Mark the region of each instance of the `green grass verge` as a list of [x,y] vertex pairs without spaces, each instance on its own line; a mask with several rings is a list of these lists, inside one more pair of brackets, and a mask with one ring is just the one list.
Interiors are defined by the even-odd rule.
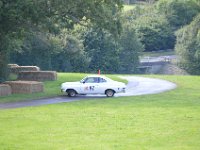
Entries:
[[[114,98],[96,99],[84,100],[75,102],[49,105],[36,107],[31,107],[6,110],[0,110],[0,149],[13,150],[17,149],[24,150],[46,149],[59,150],[67,149],[68,150],[100,150],[104,149],[117,150],[198,150],[200,146],[200,80],[200,76],[145,76],[147,77],[160,78],[174,82],[178,85],[177,89],[159,94],[140,96]],[[61,74],[58,76],[65,79],[67,75]]]
[[[4,110],[0,110],[0,149],[13,150],[17,149],[24,150],[28,149],[31,150],[41,150],[46,149],[51,150],[95,150],[162,150],[199,150],[200,144],[200,87],[198,83],[200,83],[200,77],[194,76],[146,76],[149,77],[154,77],[168,80],[177,83],[178,88],[174,90],[159,94],[151,95],[127,97],[112,98],[85,100],[68,103],[57,104],[35,107],[22,108],[18,109]],[[61,78],[65,78],[65,76],[61,74]]]
[[[56,81],[52,81],[44,82],[44,89],[45,89],[43,93],[25,94],[14,94],[10,96],[0,97],[0,103],[10,102],[14,102],[28,100],[36,99],[41,98],[52,97],[62,95],[62,93],[60,91],[60,87],[61,83],[66,82],[76,81],[80,81],[81,79],[87,75],[88,74],[78,73],[58,73],[58,80]],[[113,79],[114,80],[120,81],[126,83],[127,83],[127,81],[120,78],[114,75],[106,75],[109,77]]]
[[148,57],[146,56],[153,57],[165,56],[172,55],[176,55],[175,52],[176,51],[171,50],[169,51],[161,51],[155,52],[157,51],[153,52],[142,52],[141,56],[144,57]]

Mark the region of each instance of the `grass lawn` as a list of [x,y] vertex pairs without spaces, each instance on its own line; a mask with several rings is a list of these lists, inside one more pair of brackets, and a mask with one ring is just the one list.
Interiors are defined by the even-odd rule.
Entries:
[[165,51],[161,51],[155,52],[157,51],[151,52],[142,52],[142,56],[141,54],[142,57],[148,57],[146,56],[153,57],[165,56],[172,55],[177,55],[174,53],[176,52],[172,50],[168,51],[167,50]]
[[[155,77],[165,79],[177,83],[178,88],[174,90],[159,94],[142,96],[111,98],[86,100],[67,103],[57,104],[35,107],[31,107],[6,110],[0,110],[0,149],[13,150],[19,149],[22,150],[47,150],[112,150],[199,150],[200,146],[200,84],[200,77],[194,76],[147,76],[150,77]],[[60,80],[64,80],[65,76],[66,75],[60,74]]]

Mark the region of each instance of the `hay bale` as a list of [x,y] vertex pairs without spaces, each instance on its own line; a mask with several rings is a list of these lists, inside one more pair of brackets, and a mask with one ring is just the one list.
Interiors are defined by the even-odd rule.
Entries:
[[19,72],[26,71],[40,71],[40,68],[36,66],[12,66],[8,69],[10,69],[10,73],[18,74]]
[[6,96],[11,95],[11,87],[7,84],[0,84],[0,96]]
[[8,81],[4,83],[9,84],[12,90],[12,93],[15,94],[23,94],[32,93],[43,92],[44,90],[43,84],[42,82],[30,81]]
[[24,72],[19,72],[18,76],[18,80],[22,80],[37,81],[53,81],[57,80],[57,72],[55,71],[22,71]]

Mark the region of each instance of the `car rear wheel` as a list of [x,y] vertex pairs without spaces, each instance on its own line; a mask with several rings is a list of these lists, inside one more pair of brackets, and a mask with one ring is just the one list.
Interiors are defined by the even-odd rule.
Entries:
[[76,91],[74,90],[67,90],[68,96],[71,97],[75,97],[76,95]]
[[106,94],[107,97],[113,97],[115,93],[113,90],[106,90],[105,94]]

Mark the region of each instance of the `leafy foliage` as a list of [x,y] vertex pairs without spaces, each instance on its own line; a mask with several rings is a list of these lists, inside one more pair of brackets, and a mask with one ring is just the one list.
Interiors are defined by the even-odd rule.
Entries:
[[104,73],[136,73],[139,62],[139,52],[143,50],[143,47],[135,33],[135,30],[127,25],[124,24],[123,27],[124,30],[122,31],[121,35],[117,38],[110,34],[104,30],[99,30],[95,28],[92,29],[88,29],[82,33],[84,42],[85,50],[90,58],[91,59],[88,71],[93,72],[98,70],[99,69],[103,70]]
[[186,26],[178,31],[177,34],[176,52],[177,52],[180,57],[180,65],[188,71],[189,73],[194,74],[200,74],[200,14],[199,14],[190,25]]
[[[90,22],[100,28],[104,28],[112,33],[117,35],[120,31],[120,22],[118,18],[118,14],[122,8],[122,4],[121,0],[113,0],[109,1],[99,0],[80,0],[76,1],[72,0],[45,0],[35,1],[31,0],[27,1],[16,0],[12,1],[0,0],[0,38],[1,46],[0,44],[1,61],[0,68],[5,68],[0,73],[0,79],[1,81],[5,80],[6,74],[6,65],[8,61],[9,51],[9,47],[8,47],[13,39],[22,39],[24,37],[25,33],[31,31],[35,32],[42,31],[42,32],[58,34],[63,28],[72,28],[76,23],[80,24],[85,25]],[[4,47],[2,43],[8,43]],[[50,52],[48,52],[48,57],[50,57]]]
[[[24,42],[22,47],[20,51],[11,51],[11,58],[12,62],[14,62],[20,65],[26,65],[24,64],[33,65],[37,65],[41,67],[46,69],[50,67],[51,65],[49,60],[51,56],[49,55],[51,54],[50,50],[50,46],[48,42],[47,38],[40,33],[36,33],[38,34],[27,34]],[[44,58],[46,59],[43,59]]]
[[182,26],[189,24],[198,13],[199,11],[200,13],[200,7],[195,1],[189,0],[160,0],[157,4],[157,8],[160,13],[165,15],[171,26],[175,29],[177,29],[181,27]]
[[117,72],[117,71],[119,67],[119,61],[117,45],[115,40],[112,35],[107,32],[104,30],[100,30],[96,28],[95,28],[87,30],[84,34],[84,43],[85,49],[91,59],[91,61],[89,67],[89,71],[93,72],[94,70],[95,72],[100,69],[107,73],[112,73]]
[[80,40],[73,36],[68,32],[63,31],[63,33],[58,36],[49,35],[47,36],[43,36],[45,35],[40,33],[28,35],[24,43],[21,51],[13,51],[11,54],[11,61],[16,63],[20,65],[35,65],[40,66],[40,68],[44,70],[48,70],[67,71],[74,72],[79,71],[84,72],[88,62],[86,54],[85,54],[83,45]]
[[55,70],[65,72],[86,72],[87,69],[89,64],[90,60],[87,55],[85,51],[84,52],[84,47],[82,41],[75,36],[68,33],[65,33],[61,36],[63,37],[62,42],[61,40],[63,46],[60,52],[56,54],[52,55],[52,68]]
[[[100,69],[107,73],[133,73],[137,72],[137,68],[139,61],[139,55],[142,50],[150,51],[170,49],[174,48],[175,41],[174,31],[184,25],[188,24],[200,10],[199,0],[168,0],[161,0],[157,2],[150,0],[146,1],[143,5],[135,5],[133,10],[124,12],[122,18],[120,12],[122,5],[122,0],[112,0],[108,1],[100,0],[61,0],[19,1],[21,0],[10,1],[0,0],[0,68],[0,83],[7,78],[6,65],[9,61],[9,56],[11,62],[21,65],[38,65],[41,69],[74,72],[95,72]],[[123,18],[123,22],[119,21]]]
[[137,68],[139,65],[139,58],[140,52],[142,52],[144,48],[136,34],[135,30],[131,24],[127,23],[128,24],[124,24],[123,29],[124,29],[121,36],[119,40],[120,40],[120,60],[120,65],[119,72],[122,73],[134,73],[138,72]]
[[146,16],[138,18],[135,22],[135,27],[139,37],[141,41],[144,45],[145,47],[145,51],[152,51],[169,49],[173,49],[175,42],[175,38],[174,34],[165,18],[162,16],[157,15],[153,16]]
[[72,30],[64,30],[58,35],[49,34],[45,36],[44,33],[28,34],[26,39],[21,50],[19,51],[13,51],[11,54],[11,61],[20,65],[35,65],[40,66],[41,69],[50,70],[54,70],[64,72],[95,72],[100,69],[105,73],[134,73],[137,71],[137,67],[139,63],[139,52],[142,51],[142,46],[137,37],[133,28],[129,28],[126,24],[126,29],[122,32],[121,36],[115,37],[107,31],[102,29],[97,28],[92,28],[82,27],[78,25]]
[[151,6],[141,7],[137,7],[133,10],[125,14],[124,17],[135,29],[143,45],[144,45],[145,51],[152,51],[169,49],[173,49],[175,42],[175,37],[173,31],[170,26],[167,20],[164,15],[160,15],[154,7],[154,5],[149,5]]

